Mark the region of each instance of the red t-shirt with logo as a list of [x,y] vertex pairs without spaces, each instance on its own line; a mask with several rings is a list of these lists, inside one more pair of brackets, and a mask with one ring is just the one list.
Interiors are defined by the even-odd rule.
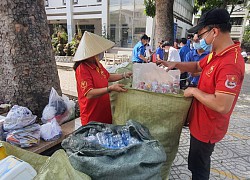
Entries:
[[234,108],[240,92],[241,87],[243,82],[245,69],[245,64],[243,58],[241,55],[240,43],[237,43],[225,49],[225,50],[216,56],[215,53],[211,53],[200,61],[199,64],[202,69],[202,71],[198,85],[198,89],[204,92],[209,94],[213,94],[217,92],[234,95],[235,97],[233,104],[230,111],[226,114],[222,114],[212,110],[204,105],[194,98],[192,106],[190,112],[189,116],[190,126],[190,133],[197,139],[203,142],[209,143],[214,143],[220,141],[225,135],[227,131],[230,117]]
[[88,99],[86,96],[89,91],[96,88],[103,88],[108,86],[108,80],[110,75],[104,67],[100,64],[98,66],[94,63],[90,63],[84,62],[77,67],[75,74],[77,83],[78,99],[80,110],[81,121],[82,125],[86,125],[88,122],[93,121],[112,124],[111,106],[109,94],[108,93],[96,98]]

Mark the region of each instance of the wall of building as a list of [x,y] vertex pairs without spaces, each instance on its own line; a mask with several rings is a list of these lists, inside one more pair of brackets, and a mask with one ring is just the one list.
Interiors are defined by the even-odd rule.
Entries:
[[[187,37],[187,30],[192,27],[193,11],[193,7],[194,1],[192,0],[175,0],[174,3],[174,23],[178,24],[177,25],[177,27],[176,38],[179,39],[183,37]],[[154,21],[155,20],[147,16],[146,34],[152,37],[154,36],[155,28]],[[155,42],[151,41],[152,45],[154,46]]]
[[[232,25],[231,34],[230,32],[231,37],[233,40],[242,41],[242,39],[244,32],[245,27],[249,22],[249,17],[248,19],[249,14],[249,10],[248,10],[246,5],[236,5],[233,12],[230,16],[230,22]],[[201,15],[201,12],[198,13],[198,14],[194,16],[193,20],[193,24],[195,25],[197,24],[199,19]],[[227,7],[228,11],[231,11],[231,7],[230,5]],[[248,6],[250,3],[250,1],[248,1]]]
[[66,24],[68,35],[68,41],[71,41],[73,36],[76,32],[76,26],[77,24],[86,26],[91,25],[95,26],[93,32],[99,35],[102,35],[102,23],[108,24],[107,23],[107,18],[103,18],[103,14],[107,14],[107,4],[107,0],[102,0],[102,2],[98,2],[98,0],[63,0],[59,1],[51,0],[45,0],[45,5],[47,5],[45,8],[47,16],[48,22],[50,24]]
[[144,34],[146,31],[146,16],[144,13],[144,9],[143,0],[110,0],[109,9],[109,20],[108,35],[111,40],[115,42],[117,47],[118,46],[127,47],[127,48],[132,47],[137,43],[140,38],[141,34]]
[[[108,38],[115,42],[117,46],[131,48],[140,40],[140,36],[145,33],[152,37],[154,32],[154,20],[149,18],[144,13],[144,0],[102,0],[100,3],[99,0],[67,0],[61,1],[49,0],[45,0],[45,4],[47,3],[46,11],[49,24],[67,24],[68,31],[70,31],[72,35],[75,33],[75,24],[84,25],[94,25],[94,33],[101,35],[106,34]],[[193,0],[175,0],[174,5],[174,14],[175,18],[174,22],[177,23],[177,38],[186,37],[186,30],[190,28],[192,17],[192,10]],[[71,9],[67,6],[72,2]]]

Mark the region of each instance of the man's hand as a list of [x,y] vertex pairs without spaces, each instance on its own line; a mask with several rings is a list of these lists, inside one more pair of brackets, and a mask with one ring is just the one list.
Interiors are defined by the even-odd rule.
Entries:
[[176,68],[176,64],[178,63],[174,62],[170,62],[161,60],[156,60],[156,64],[161,64],[167,67],[168,67],[167,71],[171,70],[175,68]]
[[187,87],[189,88],[185,89],[184,93],[184,97],[193,97],[195,89],[198,89],[193,87]]

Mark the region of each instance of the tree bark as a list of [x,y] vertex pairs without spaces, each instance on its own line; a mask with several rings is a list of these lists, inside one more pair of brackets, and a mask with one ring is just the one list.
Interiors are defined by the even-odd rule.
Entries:
[[155,35],[156,43],[162,40],[167,41],[169,41],[173,46],[174,36],[174,23],[173,12],[173,8],[174,0],[156,0],[156,28]]
[[6,103],[21,105],[29,108],[32,112],[40,117],[43,109],[47,105],[51,87],[54,87],[61,95],[61,91],[58,74],[55,59],[52,48],[44,5],[44,0],[0,0],[0,17],[1,15],[0,25],[0,100]]

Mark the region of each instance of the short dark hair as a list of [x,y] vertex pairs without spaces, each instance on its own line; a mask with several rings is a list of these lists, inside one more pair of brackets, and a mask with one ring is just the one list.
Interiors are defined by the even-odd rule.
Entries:
[[222,33],[223,32],[229,32],[230,34],[232,26],[229,22],[227,23],[219,24],[209,25],[207,26],[209,29],[216,28],[220,29]]
[[162,44],[164,43],[164,40],[162,40],[157,43]]
[[144,33],[141,37],[141,41],[142,39],[147,40],[150,38],[145,34]]
[[167,46],[171,46],[171,44],[167,41],[165,41],[162,46],[163,47]]
[[190,39],[194,37],[194,35],[192,34],[188,34],[187,37],[187,39]]
[[185,38],[181,38],[181,42],[180,40],[181,43],[186,44],[187,43],[187,39]]

